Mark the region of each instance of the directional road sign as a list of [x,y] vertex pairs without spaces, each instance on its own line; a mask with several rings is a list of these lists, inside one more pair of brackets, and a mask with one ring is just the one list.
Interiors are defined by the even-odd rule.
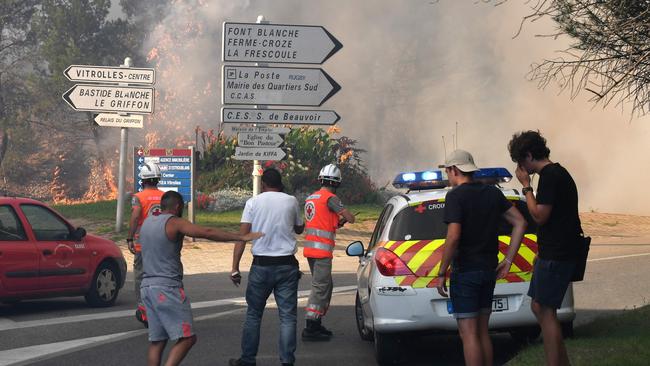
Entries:
[[123,116],[118,114],[100,113],[94,119],[96,123],[100,126],[105,127],[115,127],[138,128],[143,128],[143,121],[144,117],[141,115],[131,115]]
[[245,147],[266,147],[270,148],[279,147],[284,141],[282,137],[278,134],[258,133],[238,133],[238,146]]
[[308,110],[270,109],[262,109],[230,108],[222,108],[222,123],[245,123],[268,124],[285,124],[308,125],[332,125],[339,121],[340,117],[335,111],[329,110]]
[[100,85],[91,85],[77,84],[64,93],[62,97],[73,109],[81,111],[116,112],[143,114],[148,114],[153,113],[154,107],[154,89],[145,87],[108,86]]
[[247,23],[239,23],[225,22],[223,26],[223,43],[222,47],[223,53],[222,57],[223,61],[243,62],[321,64],[335,53],[342,48],[342,44],[321,26],[290,25]]
[[190,149],[170,149],[158,148],[152,149],[134,148],[134,191],[138,192],[143,190],[142,180],[138,176],[140,168],[146,163],[156,163],[160,168],[162,176],[158,184],[158,188],[164,191],[172,190],[181,194],[185,202],[187,203],[192,201],[192,188],[193,157]]
[[226,125],[224,129],[230,133],[242,133],[246,132],[253,133],[266,133],[283,134],[288,134],[291,130],[290,128],[284,127],[260,126],[242,126]]
[[224,65],[222,78],[223,82],[223,90],[222,94],[223,104],[274,105],[319,106],[340,90],[340,86],[326,73],[322,69],[314,68],[285,68],[246,66],[230,66]]
[[278,148],[256,148],[240,147],[236,147],[235,154],[233,158],[237,160],[252,160],[273,161],[277,161],[282,159],[286,154],[282,149]]
[[154,85],[155,81],[155,70],[150,68],[127,68],[99,66],[77,65],[72,65],[64,70],[64,74],[69,80],[79,82],[121,83]]

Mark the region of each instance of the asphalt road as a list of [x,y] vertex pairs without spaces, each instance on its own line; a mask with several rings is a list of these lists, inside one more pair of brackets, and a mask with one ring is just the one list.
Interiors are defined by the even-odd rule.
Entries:
[[[0,365],[16,364],[55,365],[144,365],[146,359],[147,333],[133,318],[134,299],[130,280],[121,294],[115,307],[104,309],[93,309],[86,306],[82,298],[68,298],[26,301],[14,306],[0,305]],[[578,317],[575,324],[582,324],[600,316],[646,304],[650,295],[650,283],[644,279],[650,278],[650,244],[618,244],[593,244],[586,279],[574,285]],[[225,365],[228,359],[238,357],[245,306],[243,299],[244,287],[234,288],[224,273],[187,276],[185,282],[186,290],[194,306],[195,326],[199,341],[183,364],[188,365]],[[373,344],[359,339],[354,320],[354,291],[355,273],[349,272],[335,274],[335,285],[339,291],[335,294],[325,323],[336,334],[330,343],[298,343],[297,365],[374,365]],[[457,336],[423,336],[406,339],[403,348],[403,365],[451,365],[462,364],[461,342]],[[277,346],[278,312],[272,306],[267,309],[263,323],[262,338],[257,365],[278,365]],[[496,364],[503,364],[517,352],[518,347],[507,334],[494,334]],[[309,278],[308,274],[301,281],[300,290],[308,290]],[[299,328],[305,326],[299,312]],[[307,300],[302,296],[301,306]]]

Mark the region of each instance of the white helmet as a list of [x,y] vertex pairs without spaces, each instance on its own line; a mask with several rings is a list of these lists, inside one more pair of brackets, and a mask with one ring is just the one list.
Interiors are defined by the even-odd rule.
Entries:
[[161,172],[159,167],[158,164],[154,163],[144,163],[139,169],[139,178],[142,179],[160,179],[161,177]]
[[318,180],[325,180],[337,183],[341,183],[342,179],[340,169],[336,165],[332,164],[328,164],[320,170],[319,177],[318,175]]

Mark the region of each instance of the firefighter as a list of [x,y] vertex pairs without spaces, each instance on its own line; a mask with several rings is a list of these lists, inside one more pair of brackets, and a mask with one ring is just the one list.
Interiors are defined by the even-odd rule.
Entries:
[[312,276],[311,290],[305,314],[306,326],[302,333],[302,341],[328,341],[333,334],[321,324],[321,319],[326,313],[329,306],[333,288],[332,273],[332,262],[336,230],[341,227],[347,222],[354,223],[355,217],[343,205],[335,193],[341,182],[341,173],[338,167],[332,163],[321,169],[318,178],[321,188],[306,198],[305,209],[305,241],[303,254],[307,258]]
[[146,163],[141,166],[138,176],[142,180],[143,190],[133,195],[132,200],[132,208],[128,235],[126,240],[129,249],[134,255],[134,263],[133,267],[134,277],[134,287],[137,303],[137,307],[135,315],[137,320],[148,326],[147,320],[145,307],[141,300],[140,289],[143,274],[142,269],[143,269],[141,252],[141,244],[139,240],[139,232],[143,222],[150,214],[158,214],[160,211],[160,203],[164,192],[156,188],[161,177],[160,167],[154,163]]

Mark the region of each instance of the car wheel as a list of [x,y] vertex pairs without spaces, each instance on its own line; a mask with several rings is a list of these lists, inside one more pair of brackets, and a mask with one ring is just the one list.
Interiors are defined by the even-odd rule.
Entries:
[[374,332],[374,342],[376,359],[379,365],[389,365],[399,363],[400,357],[399,336],[394,334],[380,333]]
[[574,336],[573,321],[569,321],[571,322],[565,322],[561,323],[561,327],[563,338],[571,338]]
[[529,327],[521,328],[514,329],[510,331],[511,336],[517,343],[527,344],[532,342],[538,338],[541,332],[541,328],[538,326],[533,326]]
[[355,315],[357,327],[360,336],[362,340],[369,341],[373,341],[373,334],[365,325],[364,317],[363,313],[362,306],[358,292],[357,291],[355,302]]
[[118,295],[119,289],[119,282],[116,267],[110,263],[106,262],[102,262],[98,267],[93,277],[89,290],[85,296],[86,301],[90,306],[97,307],[106,307],[114,305]]

